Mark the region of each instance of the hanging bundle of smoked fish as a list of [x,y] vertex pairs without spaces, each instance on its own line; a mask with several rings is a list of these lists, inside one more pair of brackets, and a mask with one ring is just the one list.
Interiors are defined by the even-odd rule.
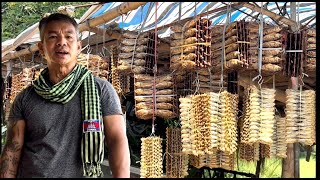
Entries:
[[162,151],[162,138],[155,136],[149,136],[151,137],[141,138],[141,159],[140,166],[141,164],[140,170],[140,174],[141,178],[160,178],[163,176],[162,172],[163,174]]
[[304,32],[304,37],[302,41],[303,41],[304,45],[304,70],[307,72],[312,71],[310,72],[314,72],[316,69],[316,30],[314,29],[309,29]]
[[188,174],[188,155],[182,153],[181,128],[166,128],[166,137],[167,141],[166,148],[166,177],[169,178],[182,178],[187,176]]

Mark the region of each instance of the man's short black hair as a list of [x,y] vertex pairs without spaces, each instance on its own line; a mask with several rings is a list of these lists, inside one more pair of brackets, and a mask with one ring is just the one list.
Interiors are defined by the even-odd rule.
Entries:
[[44,37],[43,33],[45,28],[47,25],[49,23],[53,21],[60,21],[72,24],[75,28],[76,30],[77,38],[79,37],[79,33],[78,24],[75,20],[75,19],[65,14],[59,13],[54,13],[47,16],[45,17],[40,20],[38,28],[39,28],[40,36],[41,41],[43,41]]

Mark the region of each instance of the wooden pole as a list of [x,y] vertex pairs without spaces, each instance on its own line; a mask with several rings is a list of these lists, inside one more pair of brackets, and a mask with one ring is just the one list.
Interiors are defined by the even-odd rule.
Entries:
[[[91,28],[91,27],[95,27],[101,24],[109,21],[119,16],[120,15],[125,14],[130,11],[136,9],[142,5],[146,4],[148,2],[125,2],[118,6],[95,18],[96,19],[88,20],[80,24],[79,26],[79,30],[80,32],[85,31]],[[12,53],[7,54],[7,55],[2,58],[2,63],[7,62],[8,60],[17,58],[24,55],[30,54],[30,53],[38,51],[38,47],[37,44],[33,44],[28,48]]]
[[[300,150],[299,143],[295,143],[291,144],[288,144],[287,147],[287,158],[283,159],[282,170],[282,177],[285,178],[299,178],[300,175],[299,170],[299,162]],[[291,19],[296,22],[296,2],[291,2],[290,11],[291,9]],[[291,77],[290,81],[291,83],[291,88],[297,90],[299,86],[298,81],[298,77]],[[296,25],[290,27],[293,32],[296,32],[298,30],[298,26]]]
[[287,25],[293,27],[297,27],[297,25],[296,21],[289,19],[283,16],[277,15],[277,14],[263,8],[262,9],[261,11],[261,7],[248,3],[250,2],[245,2],[243,5],[243,6],[255,11],[262,13],[264,15],[266,15],[270,17],[276,21],[281,22],[282,22]]

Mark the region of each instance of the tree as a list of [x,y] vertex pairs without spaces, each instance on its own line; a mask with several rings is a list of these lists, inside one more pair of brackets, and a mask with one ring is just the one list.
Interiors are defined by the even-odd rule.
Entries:
[[[1,34],[2,38],[2,42],[6,40],[14,38],[17,36],[27,28],[40,20],[45,13],[50,13],[57,12],[59,6],[64,6],[71,5],[75,6],[77,5],[90,4],[87,2],[1,2],[2,18],[2,30]],[[75,17],[79,19],[88,9],[90,6],[78,8],[75,9]]]

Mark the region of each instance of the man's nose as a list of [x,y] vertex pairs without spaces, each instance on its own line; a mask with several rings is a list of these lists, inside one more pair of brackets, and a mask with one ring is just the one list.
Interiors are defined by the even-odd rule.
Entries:
[[66,46],[67,41],[66,38],[62,37],[59,37],[57,43],[58,46]]

